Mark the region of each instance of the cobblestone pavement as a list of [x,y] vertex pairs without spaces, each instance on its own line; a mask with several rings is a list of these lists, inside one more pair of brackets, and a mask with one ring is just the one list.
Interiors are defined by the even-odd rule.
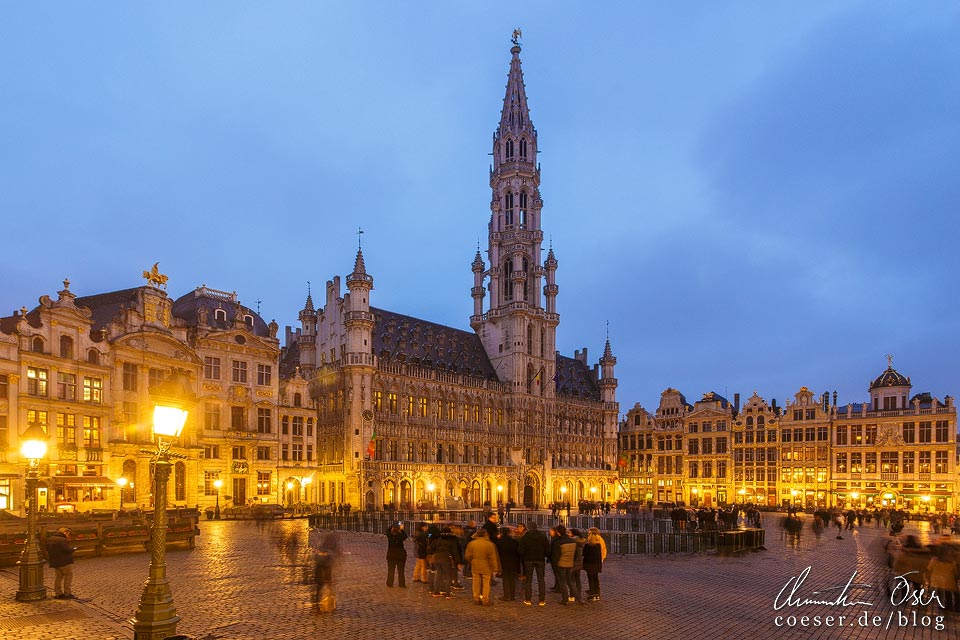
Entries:
[[[474,606],[468,588],[452,600],[431,598],[422,585],[412,583],[412,551],[407,566],[408,589],[385,587],[385,537],[372,534],[341,534],[344,553],[336,570],[337,611],[320,615],[310,607],[310,587],[303,582],[306,563],[306,520],[280,520],[261,526],[245,521],[203,521],[196,548],[168,551],[168,572],[180,621],[178,633],[205,639],[288,639],[327,636],[336,638],[390,640],[437,632],[447,637],[542,637],[546,634],[588,639],[653,638],[757,638],[768,634],[787,639],[812,638],[957,639],[960,616],[931,608],[890,605],[884,586],[888,576],[881,549],[890,536],[869,524],[837,541],[835,529],[815,537],[807,521],[799,542],[782,535],[777,515],[767,518],[767,550],[731,556],[701,555],[609,557],[601,576],[603,600],[580,606],[559,606],[557,595],[549,594],[547,607],[497,601],[490,607]],[[0,570],[0,638],[99,640],[133,637],[131,623],[147,573],[149,555],[141,553],[77,559],[73,589],[83,600],[16,603],[17,575],[15,566]],[[794,599],[833,600],[839,591],[812,592],[845,585],[856,570],[856,582],[872,585],[850,591],[848,600],[873,603],[846,607],[810,604],[773,609],[778,592],[807,567],[811,568]],[[46,569],[46,580],[52,596],[53,571]],[[865,611],[871,626],[860,625]],[[942,630],[936,630],[937,616],[942,616]],[[906,532],[917,532],[916,525],[908,524]],[[777,616],[784,616],[783,626],[777,626]]]

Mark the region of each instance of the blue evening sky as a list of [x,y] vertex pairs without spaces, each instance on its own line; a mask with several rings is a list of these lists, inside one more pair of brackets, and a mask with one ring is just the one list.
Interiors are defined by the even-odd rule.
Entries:
[[960,7],[948,2],[768,2],[320,2],[0,3],[0,315],[59,291],[66,276],[75,294],[86,295],[141,285],[140,273],[158,260],[175,298],[202,284],[239,293],[242,302],[283,326],[295,324],[310,280],[318,303],[328,278],[351,271],[360,225],[367,268],[375,278],[374,305],[469,330],[471,265],[478,239],[485,245],[489,208],[488,164],[508,70],[511,30],[523,28],[523,68],[541,152],[544,231],[559,258],[559,347],[565,355],[588,346],[592,362],[600,356],[609,319],[622,411],[639,402],[651,410],[669,385],[694,401],[707,391],[787,400],[801,387],[840,393],[840,403],[862,401],[892,352],[895,368],[938,397],[960,393],[956,242],[960,196]]

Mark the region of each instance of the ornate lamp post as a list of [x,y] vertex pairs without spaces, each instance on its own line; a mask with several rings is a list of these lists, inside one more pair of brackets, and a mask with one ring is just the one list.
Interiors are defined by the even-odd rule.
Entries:
[[223,484],[223,482],[219,477],[213,481],[213,484],[216,489],[216,501],[215,506],[214,519],[219,520],[221,519],[221,514],[220,510],[219,501],[220,490]]
[[47,453],[47,435],[39,424],[32,422],[20,437],[20,454],[28,463],[26,474],[27,520],[27,535],[19,564],[19,588],[16,594],[16,601],[38,601],[46,598],[46,589],[43,582],[43,563],[36,536],[37,490],[39,471],[39,462]]
[[167,518],[166,514],[167,486],[171,468],[171,458],[184,458],[185,456],[170,451],[173,441],[180,436],[188,414],[196,401],[188,376],[182,371],[175,371],[162,383],[150,389],[150,394],[154,407],[153,430],[157,445],[157,450],[140,450],[155,455],[154,515],[151,530],[151,558],[149,572],[133,622],[134,640],[160,640],[176,634],[176,626],[180,619],[173,604],[173,597],[166,575],[166,542]]
[[498,506],[503,503],[502,502],[502,496],[503,486],[498,484],[497,487],[497,493],[498,491],[497,500],[497,504]]

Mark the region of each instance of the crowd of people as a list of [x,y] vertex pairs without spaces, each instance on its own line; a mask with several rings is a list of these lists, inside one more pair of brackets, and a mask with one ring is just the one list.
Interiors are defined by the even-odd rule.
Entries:
[[723,509],[701,507],[696,509],[678,506],[670,511],[670,517],[673,522],[675,531],[715,531],[719,529],[735,528],[741,524],[747,527],[760,528],[762,520],[760,511],[754,505],[732,505]]
[[[607,553],[606,544],[598,529],[591,528],[584,532],[558,525],[543,533],[534,521],[512,527],[502,526],[498,513],[490,512],[480,527],[473,520],[462,526],[455,524],[421,524],[413,539],[415,562],[412,582],[424,584],[435,598],[454,598],[457,591],[466,589],[464,582],[470,580],[473,602],[481,606],[491,604],[494,586],[500,588],[499,600],[507,602],[522,599],[524,606],[534,603],[534,582],[536,582],[536,601],[540,607],[547,603],[546,567],[550,565],[553,584],[548,591],[557,594],[560,605],[579,604],[600,599],[600,576]],[[407,554],[403,543],[409,538],[402,523],[396,522],[387,530],[387,587],[406,588],[405,569]]]

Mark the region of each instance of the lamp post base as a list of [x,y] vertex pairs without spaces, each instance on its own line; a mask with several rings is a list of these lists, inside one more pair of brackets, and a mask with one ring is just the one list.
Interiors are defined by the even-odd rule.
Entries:
[[133,620],[134,640],[161,640],[176,634],[176,625],[182,618],[176,614],[171,590],[167,579],[150,579],[145,585],[139,607]]

